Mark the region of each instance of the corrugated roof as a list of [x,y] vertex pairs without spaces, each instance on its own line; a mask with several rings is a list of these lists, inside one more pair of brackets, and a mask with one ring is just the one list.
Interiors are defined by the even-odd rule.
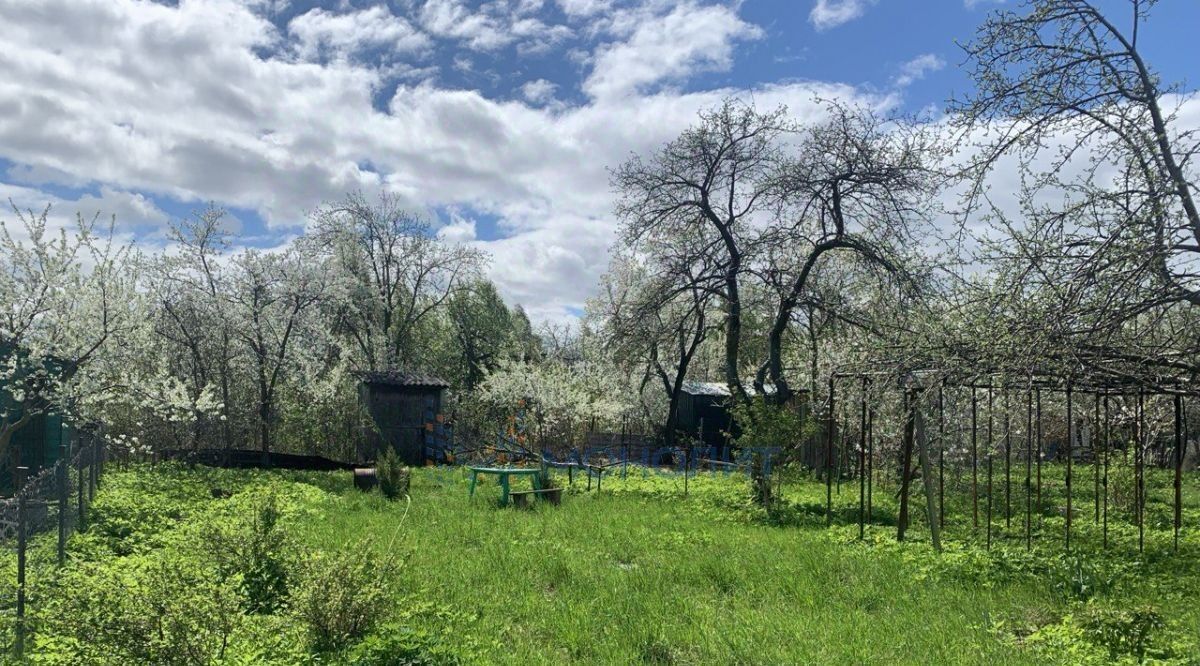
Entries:
[[364,384],[412,387],[449,388],[451,383],[437,376],[392,370],[386,371],[360,372],[356,374]]
[[727,385],[723,383],[715,382],[703,382],[687,380],[682,383],[682,392],[691,395],[702,395],[709,396],[726,397],[731,395]]
[[[691,395],[700,395],[707,396],[726,397],[732,395],[727,384],[720,382],[703,382],[688,380],[682,384],[682,392]],[[749,383],[744,385],[747,395],[754,396],[756,392],[753,386]],[[775,391],[774,385],[767,384],[764,388],[764,392],[769,395],[774,395]]]

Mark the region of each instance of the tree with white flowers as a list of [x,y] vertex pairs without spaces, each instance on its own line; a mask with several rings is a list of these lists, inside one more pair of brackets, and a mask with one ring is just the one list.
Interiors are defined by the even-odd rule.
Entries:
[[0,364],[0,459],[9,460],[12,436],[39,415],[54,411],[76,419],[96,414],[108,400],[123,392],[130,377],[122,375],[112,357],[145,324],[144,303],[137,289],[137,257],[128,246],[115,242],[112,226],[99,224],[97,218],[76,217],[72,222],[59,226],[51,219],[49,207],[37,212],[12,207],[16,223],[0,221]]
[[230,267],[225,296],[233,323],[234,336],[244,347],[253,381],[259,447],[265,456],[270,453],[277,398],[280,384],[298,365],[295,361],[295,349],[320,328],[322,321],[311,317],[326,296],[330,279],[326,264],[302,248],[292,247],[281,253],[262,253],[249,249],[236,256]]
[[204,413],[191,420],[192,432],[189,437],[172,437],[180,444],[189,444],[205,439],[212,440],[228,449],[234,441],[235,371],[236,353],[232,318],[228,316],[226,293],[228,253],[227,212],[211,206],[189,217],[172,223],[169,233],[175,251],[156,255],[148,262],[144,277],[145,293],[150,300],[154,339],[147,353],[157,360],[162,372],[180,382],[193,402],[207,402],[206,394],[216,395],[216,410]]
[[567,363],[557,359],[538,364],[510,361],[504,362],[483,381],[473,398],[483,413],[474,415],[486,426],[502,427],[506,419],[522,408],[526,409],[528,422],[547,443],[566,445],[577,441],[593,423],[599,428],[619,428],[622,417],[635,412],[636,406],[632,399],[637,394],[624,375],[611,365],[598,360]]

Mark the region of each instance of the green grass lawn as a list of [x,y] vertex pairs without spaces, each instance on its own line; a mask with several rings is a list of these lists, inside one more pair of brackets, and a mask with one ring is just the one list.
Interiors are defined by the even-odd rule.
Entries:
[[[483,480],[471,501],[461,469],[416,469],[408,503],[354,491],[347,473],[237,472],[167,467],[114,472],[106,478],[87,533],[73,537],[66,577],[76,584],[56,583],[47,541],[36,544],[31,573],[34,643],[50,663],[85,663],[49,612],[102,612],[83,596],[140,595],[153,600],[154,577],[111,591],[89,591],[87,583],[98,571],[119,570],[120,580],[135,579],[173,552],[202,568],[225,561],[202,526],[246,517],[270,495],[283,509],[279,524],[291,547],[308,554],[392,552],[402,564],[388,579],[389,604],[367,636],[403,631],[417,635],[414,663],[611,664],[649,663],[680,664],[883,663],[950,664],[1136,663],[1139,654],[1173,663],[1199,663],[1200,628],[1197,514],[1192,512],[1180,555],[1173,554],[1156,493],[1147,555],[1136,555],[1136,534],[1113,513],[1112,548],[1103,554],[1090,516],[1076,519],[1076,554],[1063,554],[1052,487],[1034,551],[1025,552],[1022,513],[1008,533],[998,528],[990,552],[970,524],[969,499],[954,491],[945,554],[934,555],[918,515],[906,544],[895,544],[895,491],[883,486],[876,493],[877,524],[858,541],[856,484],[845,484],[837,496],[837,526],[825,528],[824,485],[799,478],[784,484],[777,510],[769,514],[748,502],[749,487],[744,477],[704,474],[690,480],[686,498],[681,477],[639,473],[604,480],[603,492],[587,492],[578,480],[561,505],[522,510],[496,507],[497,487]],[[410,663],[354,657],[347,647],[318,649],[307,643],[309,634],[285,603],[274,611],[236,615],[228,647],[214,663]],[[213,498],[212,487],[234,493],[227,499]],[[1194,478],[1189,480],[1189,497],[1197,497]]]
[[[474,613],[480,619],[466,630],[497,639],[503,648],[492,658],[513,663],[859,663],[866,661],[922,663],[1022,663],[1021,654],[993,639],[987,630],[999,610],[1048,603],[1036,586],[1015,585],[1001,590],[930,583],[897,554],[841,545],[820,532],[735,522],[697,501],[640,496],[614,481],[603,493],[569,495],[563,505],[530,511],[499,510],[483,499],[493,494],[483,487],[471,503],[457,475],[418,474],[403,539],[412,556],[404,570],[406,588],[420,589]],[[310,539],[331,547],[368,530],[385,532],[397,519],[399,507],[379,509],[378,502],[359,501],[310,533]]]

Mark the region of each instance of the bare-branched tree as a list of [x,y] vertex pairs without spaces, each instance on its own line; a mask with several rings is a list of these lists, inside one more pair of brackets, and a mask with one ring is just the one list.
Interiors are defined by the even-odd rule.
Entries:
[[[1020,10],[995,12],[965,48],[977,90],[951,107],[964,141],[968,174],[973,178],[964,209],[989,215],[1002,232],[1004,242],[990,246],[987,259],[1010,266],[1000,270],[1007,291],[1039,299],[1038,314],[1026,306],[1023,326],[1036,330],[1055,355],[1077,365],[1104,358],[1132,340],[1129,333],[1153,325],[1171,306],[1200,304],[1200,213],[1197,209],[1197,176],[1193,160],[1200,146],[1196,128],[1180,124],[1178,109],[1197,100],[1179,94],[1177,86],[1164,84],[1145,57],[1138,38],[1156,3],[1150,0],[1125,0],[1125,12],[1109,12],[1089,0],[1028,0]],[[1010,173],[1019,174],[1015,196],[990,190],[988,185]],[[1144,361],[1163,356],[1167,349],[1145,350]]]
[[[781,155],[779,138],[793,129],[783,108],[764,114],[740,102],[728,100],[717,108],[700,114],[699,122],[649,157],[634,156],[614,172],[613,183],[618,193],[617,212],[623,223],[622,236],[631,245],[653,237],[688,235],[702,237],[709,243],[696,254],[719,256],[720,289],[724,307],[724,376],[735,396],[745,399],[740,363],[743,321],[742,277],[756,248],[755,217],[765,215]],[[709,233],[696,233],[696,228],[707,229]]]
[[433,233],[428,223],[406,208],[402,200],[394,194],[384,193],[373,204],[361,194],[352,194],[343,201],[323,207],[314,216],[314,241],[333,258],[342,281],[340,298],[336,308],[340,328],[353,342],[365,367],[371,370],[412,367],[418,363],[420,349],[415,343],[420,326],[460,287],[478,278],[484,259],[481,252],[467,246],[444,242]]
[[756,388],[762,392],[767,378],[774,386],[774,398],[781,403],[788,401],[793,393],[783,370],[783,339],[800,304],[819,307],[822,302],[810,297],[810,283],[824,258],[834,252],[849,253],[862,268],[911,287],[917,285],[908,264],[933,262],[931,254],[917,255],[913,249],[919,246],[919,227],[931,218],[931,206],[941,181],[936,169],[941,154],[934,136],[923,124],[883,118],[869,109],[828,102],[829,118],[801,131],[797,149],[784,160],[775,183],[779,215],[761,239],[765,257],[765,280],[778,296],[768,335],[766,360],[757,372]]

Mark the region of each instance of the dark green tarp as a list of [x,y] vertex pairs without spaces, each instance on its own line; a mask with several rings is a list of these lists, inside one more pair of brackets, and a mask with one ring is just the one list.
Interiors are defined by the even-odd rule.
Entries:
[[[61,416],[54,413],[37,414],[13,435],[10,445],[9,455],[0,461],[0,494],[11,494],[13,487],[13,463],[30,468],[30,475],[41,469],[54,464],[60,457],[60,446],[72,437],[71,427],[65,425]],[[2,378],[0,381],[0,410],[5,413],[4,419],[11,424],[21,419],[21,412],[15,407]],[[14,352],[14,347],[9,343],[0,340],[0,360]]]

